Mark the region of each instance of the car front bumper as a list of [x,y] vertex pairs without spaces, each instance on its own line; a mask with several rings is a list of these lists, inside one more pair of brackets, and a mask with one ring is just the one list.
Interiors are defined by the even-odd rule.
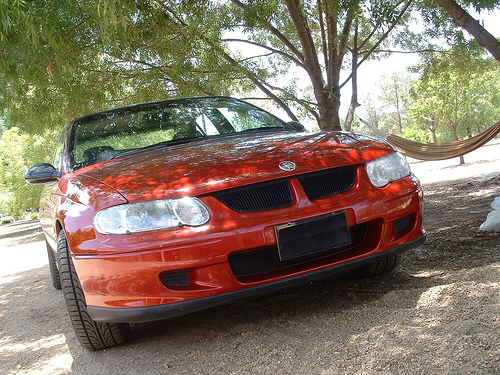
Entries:
[[396,255],[419,246],[425,242],[427,235],[426,234],[413,241],[381,253],[367,257],[351,262],[337,265],[324,269],[273,282],[250,287],[243,289],[190,300],[154,306],[134,308],[109,308],[92,306],[88,306],[88,311],[93,320],[97,321],[115,323],[134,323],[152,321],[166,319],[214,307],[239,300],[277,291],[327,277],[353,269],[375,261],[381,258]]

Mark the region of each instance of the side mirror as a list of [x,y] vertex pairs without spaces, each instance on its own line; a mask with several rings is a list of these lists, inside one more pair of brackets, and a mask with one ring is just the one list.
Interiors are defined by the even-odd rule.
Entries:
[[296,121],[291,121],[286,124],[288,125],[293,128],[293,129],[298,131],[303,132],[307,131],[306,129],[300,122]]
[[50,164],[46,163],[42,163],[29,168],[25,175],[26,181],[31,184],[40,184],[57,181],[58,177],[58,172],[54,166]]

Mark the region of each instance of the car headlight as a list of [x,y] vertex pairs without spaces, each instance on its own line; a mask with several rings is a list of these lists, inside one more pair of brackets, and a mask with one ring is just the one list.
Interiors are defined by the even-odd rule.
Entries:
[[395,152],[366,163],[368,175],[373,185],[379,188],[386,186],[389,183],[403,178],[411,174],[410,168],[404,156],[398,152]]
[[94,226],[99,233],[106,234],[125,234],[134,233],[185,226],[199,226],[207,223],[210,218],[209,212],[205,205],[196,198],[185,197],[180,199],[158,200],[147,201],[114,206],[103,210],[97,213],[94,219]]

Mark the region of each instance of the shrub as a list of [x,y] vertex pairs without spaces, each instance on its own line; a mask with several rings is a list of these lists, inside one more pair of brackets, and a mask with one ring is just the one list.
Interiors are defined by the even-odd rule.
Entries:
[[15,220],[15,218],[11,216],[5,216],[0,218],[0,221],[2,225],[4,224],[13,223]]
[[20,218],[24,217],[27,212],[33,212],[38,210],[39,199],[42,186],[31,186],[26,183],[24,177],[26,171],[31,165],[50,160],[50,144],[55,137],[48,133],[44,136],[28,134],[21,132],[18,128],[14,127],[4,131],[0,137],[0,174],[0,180],[2,183],[0,186],[0,211],[5,215]]
[[412,126],[404,129],[401,135],[401,137],[417,142],[426,143],[428,143],[432,142],[431,137],[428,131],[426,131],[416,126]]

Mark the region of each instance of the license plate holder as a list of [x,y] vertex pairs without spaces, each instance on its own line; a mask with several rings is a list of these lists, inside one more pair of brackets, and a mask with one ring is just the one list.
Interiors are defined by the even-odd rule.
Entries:
[[297,221],[275,226],[279,256],[281,261],[287,261],[324,252],[331,250],[333,254],[335,250],[339,251],[351,244],[351,241],[346,212],[342,211],[318,217]]

